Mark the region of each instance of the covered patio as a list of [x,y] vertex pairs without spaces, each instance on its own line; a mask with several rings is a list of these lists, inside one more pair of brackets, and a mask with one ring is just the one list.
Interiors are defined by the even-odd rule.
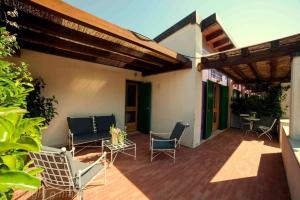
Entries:
[[[281,151],[278,143],[274,140],[270,142],[267,138],[259,140],[253,135],[245,136],[239,129],[227,129],[227,130],[200,146],[194,149],[182,147],[178,150],[176,164],[162,155],[150,164],[150,157],[148,136],[139,134],[131,136],[131,139],[137,143],[137,161],[122,155],[118,157],[113,166],[108,169],[107,184],[103,185],[91,184],[84,192],[84,199],[97,199],[101,198],[109,200],[122,199],[149,199],[153,200],[164,199],[202,199],[219,200],[262,199],[282,200],[289,199],[289,193],[281,155]],[[91,149],[81,153],[77,158],[85,162],[90,162],[96,160],[99,156],[99,149]],[[28,193],[26,194],[20,193],[15,196],[15,200],[35,199],[37,194]],[[69,199],[63,197],[60,199]]]

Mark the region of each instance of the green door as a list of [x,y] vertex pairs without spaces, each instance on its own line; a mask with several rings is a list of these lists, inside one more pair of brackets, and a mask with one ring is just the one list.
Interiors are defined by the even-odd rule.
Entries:
[[210,137],[212,132],[212,127],[213,111],[213,82],[212,82],[208,80],[207,82],[207,86],[206,103],[206,124],[205,128],[204,139],[206,139]]
[[228,120],[228,103],[229,99],[228,92],[228,87],[226,86],[221,86],[220,89],[220,108],[219,129],[223,129],[227,128]]
[[138,130],[143,133],[147,133],[148,134],[150,130],[151,112],[151,92],[152,86],[151,88],[151,83],[141,83],[139,84],[138,93]]

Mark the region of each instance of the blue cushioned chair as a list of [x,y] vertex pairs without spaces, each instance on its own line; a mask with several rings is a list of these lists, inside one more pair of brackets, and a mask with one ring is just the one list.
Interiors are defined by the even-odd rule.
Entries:
[[150,143],[151,157],[151,161],[152,163],[153,159],[161,153],[164,153],[172,158],[173,158],[174,163],[175,161],[176,148],[180,145],[180,141],[186,129],[189,125],[182,122],[177,122],[172,132],[170,133],[157,133],[150,131]]

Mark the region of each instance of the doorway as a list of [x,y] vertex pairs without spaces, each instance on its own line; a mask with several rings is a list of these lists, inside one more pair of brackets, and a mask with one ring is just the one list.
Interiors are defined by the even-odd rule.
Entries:
[[126,131],[129,132],[133,132],[138,131],[144,133],[149,133],[150,129],[151,113],[151,83],[146,83],[134,81],[126,81],[126,90],[125,113],[125,117]]
[[136,82],[131,82],[127,81],[126,84],[126,92],[125,111],[125,115],[126,131],[130,132],[135,131],[137,130],[137,126],[138,108],[138,83]]
[[219,116],[220,108],[220,85],[215,83],[213,85],[213,114],[212,127],[212,131],[214,131],[218,129],[219,127],[219,118],[220,114]]

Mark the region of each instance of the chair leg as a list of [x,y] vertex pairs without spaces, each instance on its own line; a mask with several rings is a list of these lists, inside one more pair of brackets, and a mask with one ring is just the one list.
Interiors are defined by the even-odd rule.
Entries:
[[77,197],[78,200],[83,200],[83,190],[81,188],[78,192]]
[[176,150],[174,150],[173,153],[173,162],[175,165],[176,159]]
[[46,189],[44,185],[42,187],[42,200],[44,200],[46,196]]
[[150,160],[152,163],[153,157],[153,149],[151,147],[151,156]]

